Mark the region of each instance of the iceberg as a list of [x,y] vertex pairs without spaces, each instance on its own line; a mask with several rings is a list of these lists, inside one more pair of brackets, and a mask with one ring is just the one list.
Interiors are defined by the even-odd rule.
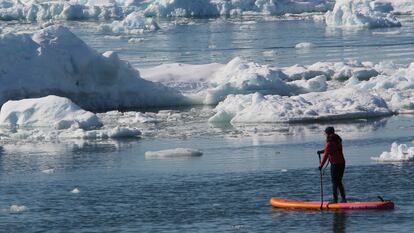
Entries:
[[8,34],[0,35],[0,50],[3,54],[0,58],[0,105],[9,100],[15,100],[41,97],[49,95],[56,95],[68,98],[84,109],[95,111],[162,106],[173,106],[187,103],[187,99],[178,92],[159,83],[155,83],[142,79],[139,73],[128,63],[119,59],[117,53],[110,51],[100,54],[87,45],[66,28],[61,26],[52,26],[32,34]]
[[16,101],[8,101],[1,107],[0,114],[0,125],[15,126],[27,126],[46,127],[54,125],[56,129],[67,129],[75,126],[84,129],[90,129],[102,127],[102,124],[96,114],[84,110],[66,98],[55,96],[47,96],[47,97],[31,99],[27,99]]
[[401,26],[401,24],[390,11],[394,8],[387,5],[389,7],[384,7],[384,4],[378,4],[374,1],[368,0],[337,0],[334,7],[332,11],[328,11],[325,15],[326,20],[326,24],[331,27],[366,27],[370,28],[393,27],[397,27]]
[[318,93],[311,93],[288,97],[289,96],[270,95],[264,96],[259,93],[244,95],[229,95],[224,101],[219,103],[215,108],[216,114],[209,119],[209,122],[251,123],[286,123],[311,121],[353,119],[386,116],[388,116],[392,114],[384,100],[368,93],[354,89],[341,88],[334,90]]
[[414,159],[414,147],[409,147],[405,144],[398,144],[395,142],[391,144],[391,149],[388,153],[388,151],[383,152],[379,157],[372,157],[373,160],[384,162],[392,162],[405,161],[409,161]]

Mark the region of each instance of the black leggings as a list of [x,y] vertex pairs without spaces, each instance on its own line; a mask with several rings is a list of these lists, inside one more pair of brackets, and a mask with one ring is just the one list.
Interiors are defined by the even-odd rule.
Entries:
[[333,194],[334,202],[337,202],[338,200],[338,189],[339,189],[341,196],[343,200],[346,200],[345,192],[344,187],[342,181],[343,176],[345,168],[345,164],[331,164],[331,178],[332,182]]

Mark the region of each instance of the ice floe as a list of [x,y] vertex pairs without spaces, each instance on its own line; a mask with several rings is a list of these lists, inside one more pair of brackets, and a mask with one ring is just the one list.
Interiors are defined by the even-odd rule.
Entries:
[[29,210],[28,207],[24,206],[25,205],[21,205],[13,204],[15,205],[11,205],[8,211],[10,212],[8,213],[17,214],[22,213],[27,211]]
[[396,27],[401,26],[401,24],[390,11],[394,8],[388,3],[379,3],[375,1],[367,0],[337,0],[334,7],[332,11],[328,11],[325,15],[327,25],[333,27],[366,27],[370,28],[389,27]]
[[78,188],[74,188],[71,192],[72,194],[76,194],[80,193],[80,189]]
[[379,157],[373,157],[372,159],[377,161],[388,162],[409,161],[414,159],[414,147],[409,147],[405,144],[398,144],[396,142],[392,143],[391,148],[389,152],[387,151],[383,152]]
[[56,171],[52,168],[47,169],[41,170],[42,173],[48,174],[52,174]]
[[235,123],[239,122],[252,123],[267,123],[290,122],[302,122],[320,120],[327,120],[350,119],[384,116],[392,114],[384,100],[371,94],[353,89],[340,89],[317,93],[311,93],[288,97],[289,96],[270,95],[264,96],[258,93],[246,95],[230,95],[224,101],[219,103],[215,109],[216,114],[208,120],[211,122],[228,122]]
[[165,86],[142,79],[138,71],[132,68],[130,64],[119,59],[118,55],[114,52],[109,51],[101,54],[92,49],[65,27],[57,26],[52,26],[33,34],[8,34],[0,35],[0,50],[3,54],[0,58],[0,104],[12,99],[30,98],[49,95],[57,95],[69,98],[83,108],[91,110],[104,110],[160,106],[179,105],[185,102],[185,98],[178,92]]
[[176,149],[171,149],[156,151],[149,151],[145,152],[145,157],[148,158],[185,158],[198,157],[202,155],[202,151],[196,149],[186,148],[174,148]]
[[1,107],[0,116],[0,125],[15,126],[25,126],[48,127],[53,126],[57,129],[67,129],[75,126],[84,129],[100,128],[102,124],[97,116],[93,113],[84,110],[70,100],[66,98],[51,95],[46,97],[20,100],[16,101],[8,101]]
[[310,49],[315,47],[315,45],[313,43],[309,42],[302,42],[295,45],[296,50],[297,49]]

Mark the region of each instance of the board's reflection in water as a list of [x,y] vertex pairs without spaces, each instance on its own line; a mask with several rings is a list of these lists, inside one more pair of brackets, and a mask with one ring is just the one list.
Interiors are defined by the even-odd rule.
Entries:
[[346,227],[347,213],[343,211],[336,211],[334,214],[332,224],[332,232],[339,233],[345,233],[346,231]]

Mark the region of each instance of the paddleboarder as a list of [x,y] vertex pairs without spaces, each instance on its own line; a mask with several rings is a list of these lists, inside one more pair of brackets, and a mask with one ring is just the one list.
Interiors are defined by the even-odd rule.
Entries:
[[340,136],[335,133],[334,127],[328,127],[325,129],[326,139],[326,144],[324,150],[318,151],[318,154],[323,154],[323,158],[320,163],[319,170],[322,170],[325,164],[328,159],[331,164],[331,176],[333,192],[333,202],[336,203],[338,202],[338,188],[342,198],[342,202],[347,202],[346,198],[345,191],[342,181],[343,176],[345,169],[345,161],[342,148],[342,140]]

